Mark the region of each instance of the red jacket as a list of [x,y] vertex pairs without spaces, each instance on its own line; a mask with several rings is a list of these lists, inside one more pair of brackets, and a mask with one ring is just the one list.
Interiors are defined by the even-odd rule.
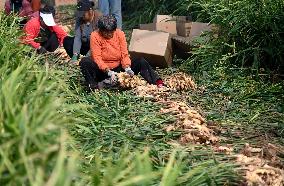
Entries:
[[[27,22],[24,28],[25,35],[23,38],[23,43],[28,44],[37,49],[40,47],[40,43],[35,42],[34,39],[37,38],[40,32],[40,22],[39,18],[33,18]],[[57,36],[59,42],[61,46],[63,45],[63,41],[67,34],[61,27],[56,25],[57,26],[49,27],[48,28],[51,32],[55,32]]]

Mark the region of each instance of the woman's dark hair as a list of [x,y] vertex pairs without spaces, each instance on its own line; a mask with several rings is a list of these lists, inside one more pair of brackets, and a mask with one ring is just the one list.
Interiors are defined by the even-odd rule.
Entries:
[[106,15],[108,16],[103,16],[99,18],[98,23],[98,27],[100,31],[113,31],[117,29],[117,22],[116,18],[112,15]]
[[48,14],[52,13],[53,16],[55,16],[55,11],[54,7],[49,5],[45,5],[44,7],[40,9],[40,12],[43,13]]

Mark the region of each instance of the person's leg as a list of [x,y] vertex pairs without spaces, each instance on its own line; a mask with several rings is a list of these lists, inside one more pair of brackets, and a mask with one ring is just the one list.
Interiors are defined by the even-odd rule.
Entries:
[[90,48],[90,42],[89,41],[87,42],[82,42],[80,53],[81,54],[85,56],[87,56],[85,55],[89,52]]
[[98,5],[99,9],[103,15],[109,15],[110,11],[109,7],[110,9],[109,0],[99,0]]
[[48,39],[43,46],[46,50],[50,52],[54,52],[59,46],[58,38],[57,37],[55,33],[52,33],[50,37]]
[[122,29],[122,19],[121,4],[121,0],[109,0],[110,6],[110,14],[113,14],[117,20],[117,25],[119,29]]
[[81,59],[80,65],[81,71],[85,79],[87,84],[92,86],[93,87],[97,86],[98,82],[99,82],[107,78],[108,77],[107,74],[100,70],[97,64],[89,57],[85,57]]
[[136,75],[140,73],[143,78],[150,84],[157,84],[157,81],[162,79],[159,76],[153,69],[150,65],[144,58],[139,58],[141,59],[133,60],[132,62],[131,69],[134,71],[135,75]]
[[74,37],[73,37],[68,36],[64,38],[63,42],[63,46],[70,58],[74,57],[73,56],[73,49]]

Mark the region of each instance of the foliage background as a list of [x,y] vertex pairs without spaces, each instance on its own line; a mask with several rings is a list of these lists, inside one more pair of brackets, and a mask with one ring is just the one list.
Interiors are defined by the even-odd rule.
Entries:
[[[118,92],[104,91],[91,94],[84,91],[79,81],[81,76],[79,69],[60,64],[54,56],[39,57],[28,47],[20,45],[17,39],[21,34],[15,19],[1,14],[0,19],[0,112],[0,185],[11,185],[121,185],[239,185],[242,180],[237,171],[239,167],[231,162],[232,157],[214,153],[210,147],[189,145],[183,146],[173,146],[166,143],[177,138],[180,133],[164,133],[163,127],[174,119],[170,116],[164,116],[159,113],[160,105],[134,96],[129,92]],[[189,60],[176,60],[176,67],[181,70],[191,72],[199,86],[205,88],[204,92],[187,92],[183,98],[189,104],[202,109],[208,120],[216,121],[225,132],[219,135],[227,139],[224,143],[232,143],[237,151],[242,148],[248,137],[250,144],[258,145],[267,141],[283,145],[284,129],[284,111],[283,82],[277,78],[270,79],[270,74],[280,74],[283,68],[283,1],[279,0],[250,1],[246,0],[199,0],[195,1],[185,0],[148,0],[144,1],[124,0],[125,28],[132,28],[141,23],[151,22],[155,14],[189,15],[196,21],[210,22],[220,26],[219,38],[213,38],[207,43],[198,43]],[[64,16],[73,16],[74,7],[61,7],[69,13]],[[171,69],[162,73],[170,73]],[[254,134],[260,134],[257,138]]]
[[122,2],[125,4],[126,19],[131,21],[127,23],[132,27],[140,23],[145,23],[152,22],[153,18],[156,14],[163,14],[184,15],[191,16],[193,21],[206,22],[218,25],[219,28],[218,39],[213,38],[209,43],[199,43],[200,47],[192,52],[193,56],[187,61],[185,66],[195,63],[197,67],[207,68],[211,68],[216,65],[220,65],[244,67],[250,67],[250,69],[258,72],[260,68],[283,73],[284,69],[284,61],[283,57],[284,53],[284,21],[284,2],[281,0],[193,0],[147,0],[143,1],[127,0]]

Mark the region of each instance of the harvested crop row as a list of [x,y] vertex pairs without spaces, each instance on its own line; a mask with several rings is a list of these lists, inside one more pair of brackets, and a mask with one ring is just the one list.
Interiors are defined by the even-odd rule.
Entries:
[[[166,76],[164,79],[165,86],[169,89],[167,90],[176,91],[181,91],[194,90],[196,89],[196,85],[191,76],[188,75],[184,73],[178,72],[180,73],[175,73],[169,76]],[[153,89],[153,87],[151,86],[147,86],[147,84],[145,80],[143,80],[137,76],[131,77],[127,74],[124,72],[120,73],[119,72],[118,77],[119,85],[123,88],[129,89],[134,88],[141,86],[146,86],[145,89]],[[155,91],[164,90],[162,89],[155,89]]]
[[179,91],[191,90],[190,89],[194,90],[196,89],[196,85],[194,81],[193,82],[192,77],[184,73],[180,72],[181,73],[177,73],[170,75],[172,76],[167,76],[165,79],[165,84],[168,85],[166,86],[172,90]]
[[163,100],[167,99],[170,95],[170,89],[166,88],[167,87],[159,88],[155,85],[149,85],[149,84],[145,86],[139,86],[134,89],[134,92],[137,96],[142,97],[147,97],[152,98],[157,101],[162,100]]
[[[282,165],[281,160],[278,160],[277,155],[280,150],[275,146],[271,144],[266,145],[262,148],[254,148],[247,144],[246,144],[242,153],[237,155],[236,162],[241,165],[242,170],[244,171],[246,182],[247,185],[251,185],[280,186],[284,185],[284,170],[282,169]],[[268,154],[269,156],[265,158]]]
[[131,76],[124,72],[122,72],[118,74],[118,80],[120,87],[127,89],[132,88],[138,87],[139,86],[145,85],[148,83],[144,80],[143,80],[137,76],[129,77]]
[[70,63],[70,59],[71,59],[68,55],[66,51],[63,47],[61,47],[57,48],[54,52],[49,52],[45,54],[46,57],[51,59],[55,62],[53,63],[65,64]]
[[213,130],[208,128],[205,122],[205,119],[195,110],[194,109],[187,106],[186,103],[182,102],[168,101],[169,102],[164,102],[165,108],[161,109],[161,113],[165,113],[174,115],[177,119],[175,123],[171,125],[166,128],[167,131],[182,130],[183,134],[180,138],[180,140],[179,140],[181,144],[193,143],[198,144],[214,144],[218,142],[219,141],[218,137],[215,136]]
[[[246,185],[255,185],[282,186],[284,183],[284,172],[282,167],[274,164],[274,159],[276,156],[262,158],[263,149],[259,148],[254,148],[246,145],[243,151],[239,154],[235,154],[231,145],[219,146],[220,139],[215,134],[211,127],[207,125],[205,119],[198,111],[184,103],[171,100],[171,95],[173,92],[191,89],[192,90],[196,89],[196,85],[191,78],[186,78],[181,74],[172,77],[166,77],[165,80],[167,87],[159,88],[155,85],[150,85],[137,76],[131,77],[125,73],[118,73],[118,81],[121,88],[126,89],[132,89],[137,96],[142,97],[149,97],[153,98],[153,101],[160,103],[163,108],[159,111],[163,114],[169,114],[175,116],[176,120],[174,123],[164,128],[167,132],[174,131],[181,131],[182,133],[178,140],[180,144],[186,145],[187,144],[198,144],[211,145],[216,152],[223,152],[229,156],[236,157],[235,162],[240,165],[240,171],[243,176]],[[267,149],[271,152],[272,147],[270,145]],[[187,82],[184,87],[184,83]]]
[[[179,142],[184,145],[189,143],[198,144],[213,145],[213,149],[217,152],[222,152],[228,155],[232,155],[236,157],[236,161],[241,167],[241,171],[245,179],[246,185],[257,185],[280,186],[284,185],[284,171],[278,165],[274,165],[273,163],[276,156],[264,159],[260,154],[264,151],[260,148],[253,148],[246,144],[243,151],[239,154],[234,154],[234,149],[229,145],[223,146],[219,146],[220,139],[215,135],[213,130],[207,126],[205,119],[200,113],[183,102],[172,101],[170,95],[175,91],[195,90],[196,86],[191,77],[183,73],[176,73],[165,78],[165,83],[167,87],[159,88],[155,85],[150,85],[136,76],[132,78],[124,73],[119,73],[119,83],[122,88],[129,89],[133,89],[135,94],[140,97],[151,97],[155,101],[160,103],[163,107],[160,111],[163,114],[170,114],[175,116],[176,120],[174,123],[164,128],[167,132],[174,131],[181,131],[182,133],[179,139]],[[268,148],[271,152],[271,147]]]
[[169,114],[174,115],[177,119],[175,123],[165,128],[167,132],[172,131],[179,130],[183,131],[183,135],[181,136],[179,141],[183,144],[189,143],[204,144],[213,144],[218,142],[218,138],[214,134],[213,130],[209,129],[205,124],[205,120],[197,111],[192,108],[188,107],[186,103],[182,102],[168,101],[167,99],[171,93],[171,92],[176,91],[188,90],[190,89],[195,90],[196,86],[191,77],[183,73],[176,73],[169,76],[165,78],[165,83],[167,87],[159,88],[155,85],[146,85],[146,81],[142,80],[137,76],[131,77],[125,73],[118,73],[118,80],[121,87],[126,88],[134,88],[135,95],[142,97],[149,97],[153,98],[157,101],[163,105],[163,107],[160,112],[164,114]]

